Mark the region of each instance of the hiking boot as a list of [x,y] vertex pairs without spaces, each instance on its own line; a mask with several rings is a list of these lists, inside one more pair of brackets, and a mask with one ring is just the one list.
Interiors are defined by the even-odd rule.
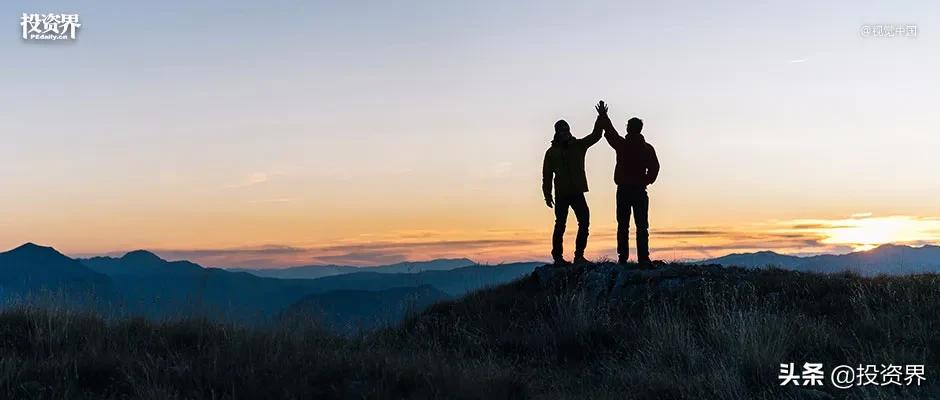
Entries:
[[575,256],[573,263],[577,265],[580,264],[586,264],[590,262],[585,258],[582,256]]
[[554,259],[554,265],[557,266],[564,266],[571,265],[571,262],[568,261],[560,257]]
[[624,256],[622,255],[618,257],[618,264],[622,266],[625,266],[629,264],[629,261],[627,256]]
[[639,268],[648,270],[655,269],[655,267],[652,261],[648,258],[645,258],[640,260],[639,259],[638,264]]

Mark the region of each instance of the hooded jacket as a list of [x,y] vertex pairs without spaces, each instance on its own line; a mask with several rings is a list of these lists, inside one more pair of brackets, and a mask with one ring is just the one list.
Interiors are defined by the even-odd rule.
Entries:
[[638,133],[628,133],[625,137],[621,137],[611,129],[607,129],[604,135],[610,145],[616,152],[616,164],[614,176],[615,183],[619,186],[632,186],[645,188],[646,186],[655,182],[660,171],[660,166],[654,147],[646,142],[644,136]]
[[598,142],[602,135],[603,128],[599,118],[595,123],[594,132],[580,139],[567,135],[556,133],[555,137],[550,148],[546,151],[543,164],[543,170],[542,189],[545,199],[551,199],[553,183],[556,197],[588,192],[588,184],[585,172],[585,158],[587,149]]

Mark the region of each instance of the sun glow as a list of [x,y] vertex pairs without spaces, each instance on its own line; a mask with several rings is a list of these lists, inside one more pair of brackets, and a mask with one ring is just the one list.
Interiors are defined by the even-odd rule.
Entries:
[[940,230],[940,220],[927,218],[919,218],[907,216],[892,216],[888,217],[867,217],[822,221],[801,221],[809,225],[815,225],[811,230],[824,237],[820,242],[825,244],[849,246],[856,251],[869,250],[883,244],[915,244],[936,239]]

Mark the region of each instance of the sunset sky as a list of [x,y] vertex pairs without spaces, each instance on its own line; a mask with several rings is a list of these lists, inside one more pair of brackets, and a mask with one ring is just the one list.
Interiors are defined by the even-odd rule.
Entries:
[[[646,139],[655,145],[662,165],[659,181],[650,188],[653,258],[686,259],[768,249],[794,254],[863,250],[882,243],[940,244],[940,43],[937,33],[940,3],[928,1],[630,2],[480,1],[164,1],[11,1],[0,2],[1,29],[0,162],[0,250],[35,241],[75,256],[150,249],[169,259],[189,259],[211,266],[268,267],[326,263],[366,265],[442,257],[466,257],[489,263],[548,258],[552,213],[542,202],[539,168],[556,119],[567,119],[577,137],[590,133],[598,99],[609,102],[611,117],[620,129],[631,115],[644,119]],[[613,151],[602,141],[587,153],[592,226],[588,257],[615,257]],[[79,13],[82,25],[74,42],[42,43],[21,40],[19,21],[22,13]],[[863,25],[914,24],[917,37],[864,38]],[[575,223],[572,215],[566,249],[570,259]]]

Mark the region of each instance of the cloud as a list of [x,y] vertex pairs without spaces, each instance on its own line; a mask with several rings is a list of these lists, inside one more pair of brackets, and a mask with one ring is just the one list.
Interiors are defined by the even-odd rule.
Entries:
[[704,242],[700,241],[677,241],[667,242],[653,248],[653,253],[661,258],[671,259],[710,258],[737,252],[747,252],[765,250],[773,250],[785,253],[820,253],[833,248],[822,243],[823,237],[813,234],[792,234],[748,232],[744,233],[732,233],[714,238],[718,240]]
[[[236,248],[175,249],[161,248],[146,249],[169,261],[184,260],[195,262],[204,266],[245,266],[268,265],[274,260],[308,256],[309,249],[297,247],[278,245],[259,246]],[[115,257],[121,257],[130,250],[124,250],[97,254],[81,254],[80,257],[88,257],[100,255]]]
[[481,240],[447,240],[396,242],[391,241],[366,243],[344,244],[321,247],[319,250],[328,252],[332,251],[337,252],[361,252],[407,250],[475,249],[483,247],[488,248],[535,244],[533,240],[527,239],[483,239]]
[[165,249],[153,250],[153,252],[164,258],[171,259],[195,259],[211,257],[250,256],[270,256],[293,255],[306,253],[308,250],[303,248],[278,245],[266,245],[264,246],[237,248],[201,249]]
[[227,185],[226,188],[232,189],[243,188],[248,187],[267,182],[269,178],[268,174],[261,172],[254,172],[243,179],[239,182],[234,184]]
[[832,225],[821,223],[799,223],[790,226],[789,229],[800,230],[815,230],[823,228],[828,228]]
[[499,162],[494,165],[491,172],[494,177],[499,177],[509,174],[513,169],[513,162],[504,161],[503,162]]
[[890,216],[876,216],[871,213],[858,213],[849,218],[835,219],[828,219],[796,220],[788,222],[790,228],[784,228],[777,231],[804,234],[814,234],[820,237],[819,243],[828,246],[847,246],[857,250],[864,250],[888,243],[909,245],[921,243],[940,242],[940,235],[936,234],[940,226],[940,218],[898,215]]
[[493,163],[478,166],[469,172],[469,176],[475,179],[486,179],[486,180],[499,178],[508,176],[514,173],[516,170],[513,162],[507,161],[501,161]]
[[[156,249],[152,251],[163,258],[170,260],[190,260],[205,266],[262,268],[322,264],[334,264],[359,266],[388,264],[411,260],[422,260],[440,258],[466,257],[478,254],[506,251],[521,247],[531,247],[539,242],[526,239],[483,239],[481,240],[441,240],[395,241],[389,240],[364,243],[339,243],[309,246],[271,245],[247,247],[195,249]],[[107,254],[120,256],[124,252]]]
[[250,204],[256,204],[277,203],[283,203],[292,202],[297,200],[297,198],[274,198],[272,199],[267,199],[251,200],[247,202]]
[[390,168],[383,171],[389,175],[396,176],[406,175],[410,174],[414,172],[414,169],[410,167],[398,167],[394,168]]
[[[485,233],[497,237],[471,240],[440,240],[449,233],[416,231],[402,233],[392,238],[377,236],[366,236],[351,240],[305,246],[283,245],[271,245],[256,247],[209,249],[163,249],[154,252],[169,259],[189,259],[206,266],[241,267],[254,267],[259,268],[322,264],[330,264],[364,266],[440,258],[468,257],[483,262],[497,262],[545,259],[550,247],[550,232],[530,231]],[[835,246],[820,243],[824,237],[812,232],[778,232],[736,231],[721,229],[670,229],[652,232],[653,256],[670,259],[708,258],[734,252],[774,249],[786,252],[818,253]],[[612,255],[615,251],[615,230],[599,230],[591,235],[589,252],[595,256]],[[572,235],[568,235],[565,248],[570,252]]]
[[792,64],[803,63],[807,61],[807,59],[792,59],[788,61]]
[[[551,244],[551,232],[543,230],[494,230],[477,232],[414,230],[400,232],[363,234],[340,240],[315,243],[270,244],[262,246],[196,249],[157,249],[153,251],[167,259],[188,259],[207,266],[266,268],[321,264],[334,264],[364,266],[443,258],[467,257],[477,261],[490,263],[547,259]],[[798,219],[747,225],[744,229],[718,226],[653,230],[650,235],[653,256],[662,259],[697,259],[717,257],[730,253],[772,250],[787,254],[845,253],[859,248],[858,244],[878,244],[879,239],[898,244],[919,245],[940,243],[940,218],[900,216],[884,217],[868,216],[854,219]],[[588,257],[615,257],[616,229],[609,228],[592,230],[588,248]],[[566,254],[572,254],[573,227],[565,238]],[[891,235],[879,235],[890,230]]]
[[687,237],[710,236],[715,236],[724,235],[729,233],[728,231],[716,230],[655,230],[651,233],[654,235],[668,236]]
[[393,264],[409,260],[404,254],[389,253],[380,251],[367,252],[345,253],[337,255],[325,256],[318,257],[319,260],[332,264],[349,265],[378,265]]

